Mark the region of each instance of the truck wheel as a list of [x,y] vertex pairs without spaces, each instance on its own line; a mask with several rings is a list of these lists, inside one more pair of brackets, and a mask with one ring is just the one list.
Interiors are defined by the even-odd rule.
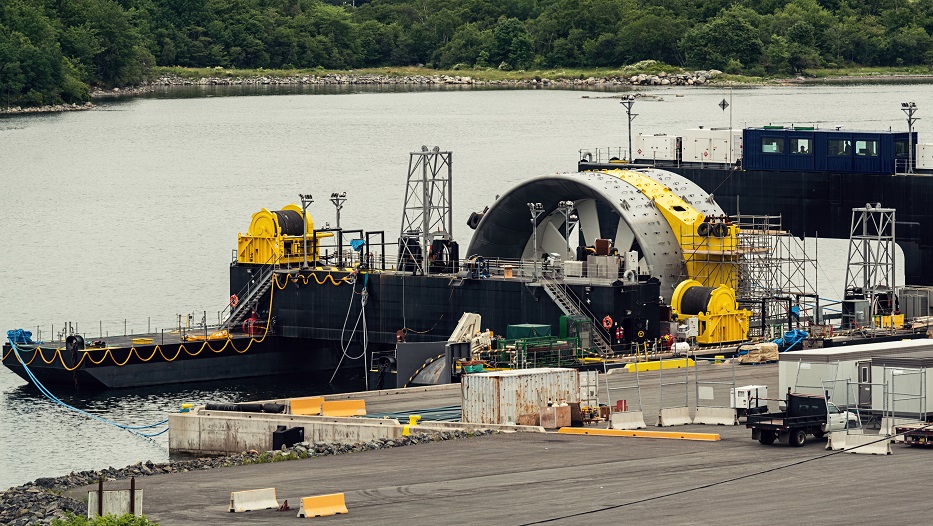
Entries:
[[813,435],[817,438],[822,438],[824,437],[826,433],[821,429],[820,429],[813,431]]
[[762,431],[760,435],[759,440],[760,444],[765,445],[771,445],[775,441],[776,437],[775,433],[770,431]]
[[799,429],[792,432],[789,438],[789,442],[791,446],[796,447],[800,447],[804,445],[806,441],[806,437],[807,433],[804,429]]

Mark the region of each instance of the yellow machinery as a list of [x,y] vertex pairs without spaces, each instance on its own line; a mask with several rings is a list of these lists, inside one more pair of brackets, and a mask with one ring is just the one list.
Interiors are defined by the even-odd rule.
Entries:
[[[332,232],[314,232],[314,225],[311,217],[307,216],[307,229],[305,230],[302,210],[298,205],[290,204],[279,210],[271,211],[264,208],[253,214],[249,229],[246,234],[238,234],[238,249],[237,262],[242,263],[264,264],[276,262],[280,263],[301,263],[306,261],[310,263],[317,261],[320,251],[320,239],[334,236]],[[305,258],[305,248],[307,244],[307,258]]]
[[738,250],[738,227],[732,224],[724,218],[708,218],[666,186],[644,173],[628,170],[611,170],[606,173],[616,176],[639,190],[652,200],[671,228],[683,253],[687,277],[698,281],[705,286],[717,286],[721,284],[733,288],[737,286],[738,275],[737,266],[740,254]]
[[680,320],[696,316],[699,320],[698,344],[711,344],[742,341],[747,339],[750,311],[738,308],[734,290],[738,283],[738,264],[740,257],[738,234],[740,229],[725,217],[709,218],[679,196],[667,186],[644,173],[630,170],[608,170],[608,174],[613,175],[633,186],[650,198],[670,226],[683,254],[686,279],[678,284],[672,296],[671,306]]
[[675,288],[671,303],[672,308],[680,319],[696,317],[700,323],[696,342],[702,344],[711,344],[743,341],[747,339],[750,311],[738,309],[734,289],[723,285],[715,287],[706,287],[696,280],[689,279],[683,281]]

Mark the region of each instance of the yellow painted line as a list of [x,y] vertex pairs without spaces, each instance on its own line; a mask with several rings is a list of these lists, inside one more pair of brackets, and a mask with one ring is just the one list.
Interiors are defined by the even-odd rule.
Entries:
[[669,439],[674,439],[700,441],[721,441],[720,434],[659,431],[622,430],[608,429],[599,429],[571,428],[563,427],[558,430],[558,434],[629,437],[644,438]]

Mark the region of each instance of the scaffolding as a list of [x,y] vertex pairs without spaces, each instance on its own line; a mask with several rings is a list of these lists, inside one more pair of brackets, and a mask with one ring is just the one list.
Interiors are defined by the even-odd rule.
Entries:
[[[743,307],[753,312],[749,333],[750,339],[771,339],[782,336],[784,331],[804,326],[812,332],[821,332],[817,286],[817,267],[816,254],[809,254],[805,239],[794,236],[782,228],[781,216],[753,215],[736,215],[733,220],[739,227],[739,251],[741,255],[737,265],[738,278],[737,297]],[[818,252],[818,238],[814,249]]]

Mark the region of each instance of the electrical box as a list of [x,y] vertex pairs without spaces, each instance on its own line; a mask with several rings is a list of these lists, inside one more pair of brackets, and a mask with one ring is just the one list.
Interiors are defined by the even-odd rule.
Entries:
[[767,409],[767,385],[747,385],[730,389],[730,408],[743,409],[757,409],[762,408]]

